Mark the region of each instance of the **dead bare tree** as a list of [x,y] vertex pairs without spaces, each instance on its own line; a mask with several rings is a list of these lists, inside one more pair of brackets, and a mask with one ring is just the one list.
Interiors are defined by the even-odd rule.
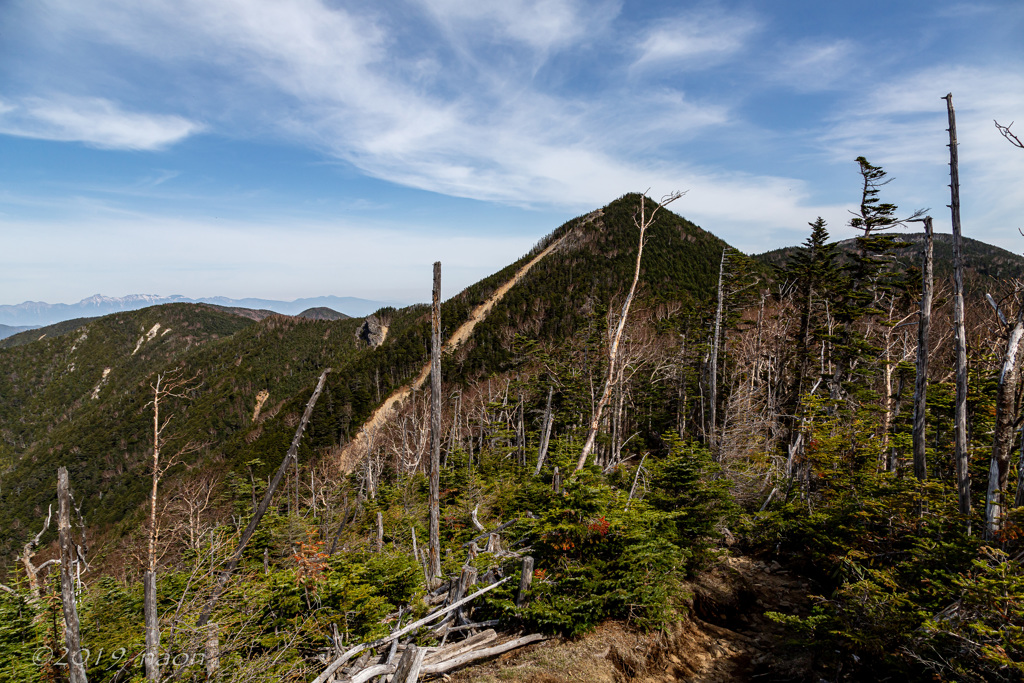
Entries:
[[212,592],[197,621],[197,627],[202,627],[206,625],[227,583],[237,566],[247,545],[259,523],[269,507],[273,496],[285,473],[292,462],[297,461],[299,444],[325,383],[327,374],[332,370],[328,368],[321,373],[315,389],[307,404],[291,444],[274,477],[264,494],[263,498],[239,540],[237,548],[228,560],[224,569],[219,575]]
[[58,528],[61,557],[61,596],[65,625],[65,636],[67,665],[71,683],[87,683],[81,649],[79,621],[77,613],[74,578],[72,574],[72,565],[77,556],[71,530],[71,496],[67,469],[61,466],[58,470]]
[[552,408],[553,386],[549,386],[547,401],[542,423],[537,461],[534,474],[539,475],[546,457],[549,444],[553,421]]
[[920,220],[924,223],[925,239],[922,257],[922,296],[918,324],[918,342],[916,360],[916,370],[914,404],[913,445],[914,473],[917,479],[922,482],[927,478],[925,428],[927,424],[925,420],[931,315],[933,292],[933,235],[932,218],[928,216]]
[[720,351],[721,326],[724,300],[723,291],[723,280],[726,255],[727,250],[723,249],[720,264],[717,291],[717,299],[712,346],[710,354],[709,385],[709,423],[708,427],[709,441],[716,458],[719,456],[716,448],[717,400],[718,396],[718,359]]
[[996,396],[996,419],[986,501],[985,538],[993,541],[1002,524],[1003,498],[1006,489],[1015,433],[1019,426],[1020,393],[1019,389],[1020,371],[1020,348],[1024,335],[1024,306],[1018,305],[1016,320],[1010,322],[990,295],[985,295],[995,311],[1004,331],[1005,347]]
[[944,97],[947,105],[950,159],[951,195],[951,204],[954,262],[954,326],[956,389],[956,398],[954,428],[955,447],[954,451],[960,511],[965,519],[967,535],[971,534],[971,500],[967,445],[967,371],[966,336],[964,320],[962,239],[961,233],[957,141],[954,109],[951,92]]
[[161,463],[161,449],[165,440],[163,434],[173,416],[161,420],[160,411],[161,403],[172,398],[186,398],[189,392],[195,388],[196,375],[185,378],[183,368],[177,368],[157,375],[155,383],[151,385],[154,397],[147,406],[153,407],[153,442],[147,562],[144,578],[144,615],[146,634],[145,668],[147,680],[160,681],[159,656],[160,630],[156,594],[156,574],[160,528],[157,513],[159,483],[168,469],[176,464],[177,458],[191,447],[184,448],[173,458]]
[[441,419],[441,345],[440,318],[441,276],[441,263],[436,261],[433,265],[431,371],[431,445],[429,479],[429,536],[428,565],[430,582],[435,582],[440,580],[439,494]]
[[[25,570],[29,588],[29,603],[37,604],[42,598],[39,575],[44,569],[54,564],[59,564],[59,559],[50,559],[37,566],[33,561],[36,550],[42,537],[48,529],[52,518],[52,504],[48,509],[47,517],[40,531],[26,542],[18,558]],[[16,595],[17,591],[0,583],[0,590]]]
[[653,222],[659,210],[682,197],[684,193],[677,191],[664,196],[648,216],[646,209],[647,200],[646,193],[640,197],[640,207],[634,215],[634,223],[640,231],[634,276],[630,289],[627,295],[609,347],[608,373],[603,393],[595,408],[589,428],[587,437],[575,470],[580,471],[585,465],[594,447],[603,412],[610,399],[616,376],[619,346],[639,279],[643,250],[646,240],[646,232]]

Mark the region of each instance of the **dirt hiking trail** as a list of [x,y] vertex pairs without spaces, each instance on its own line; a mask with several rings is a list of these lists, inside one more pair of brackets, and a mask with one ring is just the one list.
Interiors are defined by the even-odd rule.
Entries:
[[813,654],[791,644],[788,631],[763,615],[768,611],[808,616],[811,607],[807,594],[816,592],[804,579],[794,577],[777,563],[766,564],[747,556],[726,554],[683,589],[692,596],[687,602],[688,613],[661,633],[646,634],[620,622],[606,622],[591,633],[575,640],[556,638],[452,674],[452,683],[568,683],[579,680],[588,683],[667,683],[681,681],[697,683],[722,683],[736,681],[817,681],[812,676]]

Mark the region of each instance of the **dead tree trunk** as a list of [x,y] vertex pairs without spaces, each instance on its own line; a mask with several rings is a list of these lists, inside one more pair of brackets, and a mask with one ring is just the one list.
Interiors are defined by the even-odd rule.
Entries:
[[521,569],[520,584],[516,595],[515,606],[521,608],[524,604],[526,595],[531,587],[534,571],[534,558],[531,556],[524,556]]
[[297,461],[298,451],[302,436],[325,383],[326,377],[332,368],[327,368],[321,374],[316,387],[306,407],[288,451],[252,518],[243,533],[235,550],[218,578],[210,598],[199,617],[196,627],[202,627],[206,625],[218,600],[233,572],[237,566],[247,545],[259,523],[269,507],[274,493],[292,461]]
[[61,558],[61,597],[65,626],[66,658],[71,683],[88,683],[81,654],[79,621],[75,602],[74,579],[72,567],[76,557],[70,522],[71,500],[67,469],[62,467],[58,469],[58,527]]
[[42,596],[39,574],[46,567],[57,562],[57,560],[48,560],[37,566],[33,562],[35,552],[44,533],[48,530],[52,517],[52,504],[48,509],[47,518],[42,528],[36,535],[26,542],[18,559],[23,563],[28,581],[30,597],[29,602],[36,604],[41,600]]
[[925,238],[922,260],[922,296],[919,316],[914,405],[913,444],[914,471],[917,479],[922,482],[927,478],[926,457],[926,420],[925,416],[926,404],[928,363],[930,346],[930,323],[933,292],[933,231],[931,216],[924,218]]
[[441,336],[440,323],[441,275],[441,262],[434,262],[433,267],[431,369],[431,447],[429,477],[429,538],[428,561],[429,577],[431,582],[438,582],[441,576],[440,559],[439,515],[439,484],[441,421]]
[[535,475],[539,475],[546,457],[553,423],[552,408],[553,386],[550,386],[548,395],[546,407],[543,419],[537,462],[535,470]]
[[[1002,525],[1003,495],[1006,488],[1015,432],[1017,427],[1018,389],[1020,374],[1019,348],[1024,337],[1024,308],[1013,327],[1006,327],[1007,336],[1006,347],[996,395],[996,419],[986,501],[985,538],[992,541]],[[996,306],[997,315],[1002,319],[1002,314]],[[988,296],[990,302],[995,306],[994,301]]]
[[384,535],[383,518],[382,513],[378,511],[376,514],[376,552],[381,553],[383,549],[383,541]]
[[717,393],[718,359],[719,355],[721,323],[723,312],[723,280],[726,252],[723,248],[720,264],[720,270],[718,280],[716,314],[714,323],[713,340],[710,357],[709,386],[709,442],[717,457],[717,450],[715,450],[715,434],[717,419]]
[[960,216],[958,157],[954,107],[951,93],[946,96],[949,129],[951,209],[954,259],[954,329],[956,388],[956,399],[954,429],[955,447],[954,451],[960,512],[965,518],[967,534],[971,534],[971,500],[967,445],[967,376],[966,339],[964,319],[962,242]]
[[158,533],[157,518],[157,498],[160,475],[160,440],[161,426],[159,413],[163,374],[158,374],[153,390],[153,442],[151,487],[147,563],[147,567],[144,577],[145,668],[147,680],[159,682],[160,678],[159,654],[160,634],[156,595],[156,569]]
[[580,470],[585,466],[590,454],[594,448],[603,413],[610,399],[616,376],[619,347],[639,278],[644,245],[646,240],[646,231],[653,222],[656,215],[661,208],[681,197],[683,193],[675,192],[668,195],[651,211],[650,216],[646,215],[646,196],[641,196],[638,214],[634,214],[634,222],[640,231],[634,276],[631,286],[624,303],[609,349],[608,374],[602,395],[594,411],[589,428],[587,437],[577,464],[576,471]]

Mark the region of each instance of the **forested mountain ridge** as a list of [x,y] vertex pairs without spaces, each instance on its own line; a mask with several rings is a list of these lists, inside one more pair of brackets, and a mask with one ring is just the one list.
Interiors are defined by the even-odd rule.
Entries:
[[[980,290],[1012,280],[1024,278],[1024,256],[968,237],[963,237],[963,252],[965,275],[965,286],[970,290]],[[892,254],[904,268],[921,268],[921,250],[925,235],[921,232],[895,232],[894,236],[898,242]],[[934,239],[935,277],[949,281],[953,271],[953,258],[952,235],[945,233],[936,233]],[[754,260],[777,267],[784,266],[802,247],[786,247],[752,256]],[[851,254],[856,248],[856,239],[847,239],[836,243],[843,254]],[[1024,251],[1024,239],[1020,248]]]
[[[158,376],[184,378],[186,390],[160,404],[169,421],[159,443],[175,465],[162,473],[154,516],[159,533],[156,594],[165,674],[198,681],[208,673],[194,655],[213,633],[221,675],[237,680],[314,679],[345,647],[385,635],[479,582],[491,592],[416,642],[433,646],[498,622],[503,630],[578,637],[608,619],[621,620],[636,645],[608,656],[609,665],[621,680],[652,680],[658,667],[680,677],[698,675],[709,657],[733,680],[857,680],[898,669],[912,680],[932,675],[1015,679],[1021,644],[998,620],[1018,625],[1019,601],[999,591],[1020,585],[1014,512],[1006,513],[998,545],[964,533],[949,462],[952,414],[948,298],[936,303],[929,373],[927,481],[912,477],[910,443],[918,282],[882,258],[841,265],[821,223],[801,251],[774,273],[673,212],[660,211],[647,233],[637,292],[614,360],[609,350],[637,264],[639,195],[629,195],[565,224],[516,262],[442,304],[441,336],[446,339],[525,264],[552,246],[442,363],[439,491],[441,588],[429,577],[427,478],[431,439],[429,391],[414,392],[348,463],[338,457],[376,407],[419,372],[430,356],[430,307],[384,308],[365,320],[252,319],[212,307],[164,306],[102,318],[63,336],[0,350],[1,524],[8,594],[0,596],[0,666],[10,666],[12,680],[34,680],[55,669],[25,656],[28,647],[60,649],[58,634],[18,563],[54,500],[54,470],[65,465],[87,530],[89,568],[79,600],[85,644],[133,657],[127,669],[90,659],[88,676],[97,681],[144,674],[143,577],[153,434],[153,386]],[[973,493],[983,498],[999,395],[1000,343],[991,311],[976,297],[969,300]],[[678,665],[683,635],[656,642],[644,632],[716,634],[722,626],[746,639],[742,648],[713,648]],[[218,602],[215,585],[276,470],[285,475]],[[577,467],[581,447],[605,386],[610,389],[593,456]],[[529,554],[534,584],[520,594],[500,577],[519,577]],[[36,566],[54,553],[51,528],[34,560]],[[768,597],[757,582],[790,592]],[[1015,302],[1001,301],[1012,320]],[[282,458],[297,443],[295,462]]]

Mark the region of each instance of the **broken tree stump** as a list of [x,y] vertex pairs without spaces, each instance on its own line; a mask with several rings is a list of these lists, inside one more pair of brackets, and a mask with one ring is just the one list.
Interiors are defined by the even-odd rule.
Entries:
[[522,607],[527,593],[531,587],[534,570],[534,559],[530,556],[525,556],[523,560],[519,587],[515,601],[516,607]]

